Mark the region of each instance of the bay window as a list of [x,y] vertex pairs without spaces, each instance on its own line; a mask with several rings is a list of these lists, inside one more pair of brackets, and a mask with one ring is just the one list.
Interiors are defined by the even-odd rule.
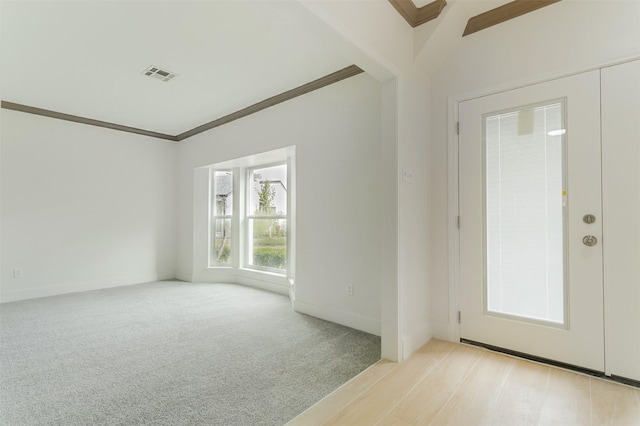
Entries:
[[215,165],[210,170],[210,185],[209,268],[229,267],[274,273],[280,275],[287,275],[289,234],[288,225],[289,196],[288,191],[288,168],[286,162],[247,167],[243,164],[218,169]]

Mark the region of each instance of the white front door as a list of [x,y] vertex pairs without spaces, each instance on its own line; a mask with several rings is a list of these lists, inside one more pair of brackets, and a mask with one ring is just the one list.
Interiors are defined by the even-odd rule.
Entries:
[[460,225],[460,282],[461,338],[598,371],[604,371],[603,280],[602,254],[600,88],[599,70],[459,103],[459,203]]

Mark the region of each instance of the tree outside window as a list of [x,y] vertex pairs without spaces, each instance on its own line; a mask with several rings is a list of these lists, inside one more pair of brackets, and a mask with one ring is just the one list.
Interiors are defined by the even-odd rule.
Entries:
[[226,265],[231,263],[232,253],[231,241],[233,210],[233,173],[230,171],[217,171],[213,172],[214,204],[212,223],[213,236],[212,241],[212,264]]
[[249,173],[253,188],[250,195],[249,209],[253,212],[247,215],[248,229],[248,266],[270,269],[281,270],[286,270],[287,250],[287,175],[286,165],[282,164],[265,168],[253,169]]

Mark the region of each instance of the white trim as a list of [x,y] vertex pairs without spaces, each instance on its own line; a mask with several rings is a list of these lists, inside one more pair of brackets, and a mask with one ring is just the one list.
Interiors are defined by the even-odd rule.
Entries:
[[236,283],[237,272],[234,268],[228,267],[215,267],[211,268],[207,268],[197,272],[191,275],[192,282],[211,283]]
[[295,300],[295,289],[294,282],[296,275],[296,264],[295,260],[296,246],[296,195],[297,191],[296,182],[296,160],[295,162],[296,149],[294,145],[291,155],[288,156],[287,163],[287,179],[289,188],[287,200],[288,221],[287,226],[287,274],[291,288],[290,292],[294,292],[291,300]]
[[289,286],[289,290],[288,294],[293,308],[295,301],[295,280],[291,278],[288,279]]
[[425,323],[420,323],[418,327],[413,326],[410,334],[403,336],[401,346],[402,353],[401,354],[403,360],[407,358],[421,347],[433,337],[433,331],[431,323]]
[[4,292],[1,296],[1,303],[67,294],[90,291],[144,283],[170,279],[176,279],[172,274],[161,275],[155,274],[138,274],[97,280],[84,281],[80,281],[72,283],[14,291]]
[[262,272],[244,269],[240,269],[237,273],[235,283],[261,289],[289,296],[289,287],[287,278],[283,275],[271,274],[267,272]]
[[442,338],[452,341],[459,341],[460,337],[460,330],[457,320],[458,301],[459,271],[460,266],[459,259],[459,234],[460,230],[457,224],[462,223],[462,219],[458,222],[459,215],[458,196],[458,141],[459,137],[458,112],[458,102],[449,98],[448,103],[448,189],[448,226],[449,242],[448,246],[449,252],[449,321],[447,325],[448,330],[445,334],[439,326],[435,331]]
[[437,321],[432,321],[431,323],[432,337],[438,339],[450,341],[454,341],[456,340],[451,338],[451,328],[449,322]]
[[297,300],[294,303],[294,311],[309,315],[359,330],[378,336],[381,334],[381,321],[376,319],[366,317],[342,310],[326,306],[322,306]]
[[215,220],[231,220],[231,237],[230,246],[235,247],[234,237],[237,235],[236,218],[237,215],[231,214],[216,214],[217,198],[217,182],[216,173],[231,173],[232,188],[231,191],[233,203],[231,207],[232,212],[235,211],[236,203],[235,196],[236,192],[236,170],[233,168],[220,169],[216,168],[209,168],[209,192],[208,196],[209,210],[209,223],[207,232],[208,242],[208,246],[207,263],[209,267],[224,267],[233,264],[234,258],[233,253],[230,254],[230,262],[219,262],[213,257],[216,257],[215,237],[213,237],[215,226]]
[[[284,219],[287,223],[287,228],[286,241],[287,245],[286,256],[286,261],[288,265],[295,262],[295,252],[291,252],[290,245],[291,238],[290,233],[291,224],[289,217],[291,214],[291,189],[290,181],[291,175],[289,169],[290,163],[295,162],[295,146],[291,146],[286,154],[286,158],[275,161],[263,162],[249,166],[240,166],[240,170],[239,175],[243,175],[244,179],[241,183],[241,188],[237,191],[243,196],[237,198],[244,198],[244,205],[240,206],[238,210],[239,214],[235,215],[241,223],[238,228],[241,241],[239,248],[240,258],[239,269],[279,273],[280,270],[250,264],[251,253],[253,252],[253,244],[249,230],[249,224],[251,220],[260,219]],[[285,166],[287,180],[285,189],[286,199],[286,208],[287,214],[283,215],[262,215],[250,214],[253,174],[257,170],[279,167],[280,166]],[[289,268],[287,267],[281,272],[287,274]]]
[[190,273],[178,272],[176,274],[176,279],[187,282],[193,282],[193,274]]
[[206,269],[191,276],[193,282],[216,283],[226,283],[243,285],[269,291],[280,294],[289,295],[289,285],[287,277],[283,275],[260,271],[245,269],[237,269],[230,267],[216,267]]
[[610,60],[596,61],[579,66],[573,66],[522,78],[456,94],[449,97],[456,105],[461,102],[512,90],[547,82],[588,72],[602,69],[640,59],[640,52]]
[[[271,287],[272,281],[262,279],[270,275],[282,277],[289,272],[284,270],[282,275],[275,271],[265,270],[245,264],[248,256],[247,227],[248,219],[255,219],[259,217],[245,215],[249,203],[248,176],[253,170],[280,165],[287,165],[288,188],[295,190],[295,175],[289,168],[295,164],[295,145],[266,152],[195,168],[194,175],[193,205],[194,209],[193,237],[194,247],[192,280],[207,282],[220,282],[243,283],[240,279],[246,279],[246,284],[282,293],[282,285],[288,289],[288,284],[284,281],[275,283],[277,287]],[[233,181],[234,201],[232,218],[232,250],[231,263],[227,265],[222,264],[210,265],[211,250],[212,250],[210,239],[211,233],[213,175],[215,171],[233,171]],[[288,268],[295,269],[295,255],[290,245],[295,237],[295,213],[291,208],[295,195],[287,193],[287,215],[274,216],[287,220],[287,249]],[[259,274],[252,276],[250,269]]]

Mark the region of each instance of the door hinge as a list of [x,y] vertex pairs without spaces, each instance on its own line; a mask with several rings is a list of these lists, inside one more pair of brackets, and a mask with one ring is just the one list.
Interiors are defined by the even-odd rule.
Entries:
[[456,225],[459,230],[460,228],[460,216],[457,216],[456,219]]
[[461,324],[461,311],[458,311],[458,317],[457,315],[458,324]]
[[460,121],[456,122],[456,134],[459,135],[460,133],[460,127],[459,122]]

